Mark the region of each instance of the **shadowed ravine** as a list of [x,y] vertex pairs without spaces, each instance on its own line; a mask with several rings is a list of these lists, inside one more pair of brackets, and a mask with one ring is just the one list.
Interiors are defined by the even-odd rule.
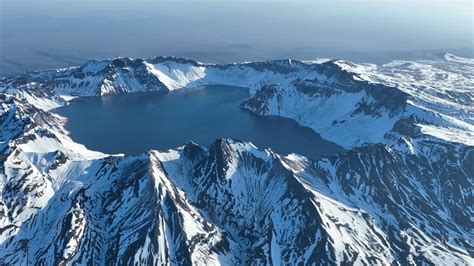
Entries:
[[[471,98],[474,61],[447,54],[437,61],[397,63],[378,69],[342,61],[307,63],[291,60],[225,65],[210,65],[184,59],[160,57],[145,60],[125,58],[87,62],[84,66],[52,71],[38,71],[0,80],[0,264],[19,265],[35,261],[39,264],[78,264],[257,265],[422,265],[473,265],[472,187],[474,183]],[[315,132],[347,149],[340,153],[309,158],[295,154],[283,156],[284,149],[321,152],[320,147],[332,149]],[[80,97],[62,110],[76,112],[69,120],[50,111],[73,97]],[[138,149],[125,155],[96,152],[92,145],[119,146],[116,152]],[[247,87],[250,94],[234,87],[193,88],[218,84]],[[220,136],[251,140],[254,144]],[[430,69],[430,75],[420,76],[420,71]],[[80,134],[97,142],[79,139]],[[258,142],[271,139],[269,144]]]

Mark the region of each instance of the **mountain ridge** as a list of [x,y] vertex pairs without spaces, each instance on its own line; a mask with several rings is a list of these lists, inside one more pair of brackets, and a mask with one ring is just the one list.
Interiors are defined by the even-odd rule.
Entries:
[[[119,93],[145,91],[165,91],[207,85],[227,85],[248,87],[252,96],[248,103],[254,102],[251,107],[243,103],[242,107],[262,115],[277,115],[295,119],[298,123],[311,128],[326,138],[348,148],[356,146],[365,142],[373,143],[384,141],[384,135],[391,130],[397,120],[414,115],[424,122],[422,129],[425,134],[456,142],[461,138],[461,143],[472,143],[474,109],[468,105],[468,99],[473,95],[469,90],[461,91],[453,89],[451,93],[466,99],[466,103],[441,102],[437,96],[443,88],[417,93],[412,87],[420,89],[420,85],[413,81],[400,84],[393,83],[393,77],[384,73],[380,74],[375,65],[358,65],[338,60],[332,60],[316,64],[307,64],[293,60],[280,60],[257,63],[252,63],[217,65],[213,64],[208,65],[190,60],[170,57],[155,57],[151,62],[159,61],[155,65],[141,59],[120,58],[112,60],[91,61],[83,66],[53,71],[28,73],[23,76],[0,80],[0,91],[11,91],[20,95],[26,90],[25,98],[35,94],[36,106],[46,106],[46,110],[66,104],[58,95],[63,95],[67,101],[70,97],[114,94]],[[367,138],[365,133],[352,132],[353,136],[349,135],[337,136],[358,124],[362,118],[366,124],[373,124],[372,131],[373,139]],[[338,116],[327,119],[318,114],[327,103],[329,109],[336,105],[332,102],[342,102],[347,109],[339,113],[326,109],[325,113],[330,112]],[[469,70],[473,70],[473,65],[461,63],[461,66],[468,65],[456,77],[464,77],[467,88],[474,86],[469,80]],[[254,101],[272,86],[278,92],[263,100]],[[439,69],[445,72],[435,75],[444,76],[454,75],[452,70]],[[92,64],[100,64],[102,68],[84,71]],[[460,133],[455,137],[451,137],[444,128]],[[426,104],[427,99],[439,104],[435,106]],[[392,112],[398,110],[403,112],[394,117]],[[284,99],[280,107],[277,98]],[[38,93],[52,94],[46,97]],[[311,106],[317,106],[319,110],[313,110]],[[460,114],[458,110],[468,110]],[[430,88],[435,85],[431,81]],[[387,65],[400,64],[396,62]]]
[[[48,111],[51,107],[67,104],[60,92],[84,92],[84,97],[96,87],[73,87],[66,84],[80,84],[72,72],[60,69],[57,74],[46,72],[25,77],[1,80],[0,139],[0,263],[17,264],[34,261],[39,263],[146,264],[256,264],[314,263],[335,264],[440,264],[453,263],[469,265],[473,263],[473,218],[474,148],[467,137],[459,136],[455,139],[426,133],[421,125],[436,127],[450,126],[469,136],[471,112],[454,113],[452,100],[438,101],[447,94],[436,94],[438,87],[414,89],[415,85],[433,83],[426,79],[408,82],[408,75],[399,77],[401,63],[383,66],[349,64],[333,61],[325,65],[300,64],[295,61],[267,62],[250,66],[236,64],[212,71],[203,66],[173,61],[161,62],[151,70],[160,72],[147,79],[121,69],[127,67],[118,61],[118,69],[103,67],[105,77],[113,77],[110,71],[126,75],[114,78],[105,91],[116,93],[144,91],[146,86],[135,87],[129,91],[122,85],[135,86],[140,79],[150,86],[158,81],[169,89],[220,82],[249,85],[252,97],[242,105],[260,115],[280,115],[290,117],[302,124],[316,123],[310,128],[336,127],[344,123],[342,118],[367,127],[387,123],[388,130],[368,141],[348,140],[344,154],[312,159],[295,154],[280,155],[268,149],[259,149],[250,143],[221,138],[206,148],[192,142],[168,151],[151,151],[135,156],[113,155],[90,151],[70,139],[64,127],[65,119]],[[448,75],[439,78],[464,80],[467,88],[455,90],[467,99],[472,95],[468,73]],[[324,119],[318,113],[330,115],[337,111],[330,106],[347,107],[342,113],[354,114]],[[430,63],[438,74],[443,70],[434,62],[410,62],[409,67]],[[421,103],[430,97],[436,100],[435,110]],[[386,99],[383,92],[400,91],[400,96]],[[402,83],[393,90],[392,84],[396,75]],[[424,97],[412,96],[415,90]],[[361,131],[359,140],[368,132]],[[148,66],[139,63],[142,70]],[[347,136],[338,136],[340,142]]]

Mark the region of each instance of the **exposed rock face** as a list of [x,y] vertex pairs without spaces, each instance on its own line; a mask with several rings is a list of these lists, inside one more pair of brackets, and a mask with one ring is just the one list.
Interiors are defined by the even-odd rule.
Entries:
[[[430,62],[432,71],[463,83],[462,89],[450,88],[439,89],[431,79],[412,80],[408,77],[418,70],[400,63],[394,63],[379,67],[332,61],[321,64],[307,64],[291,60],[229,65],[206,65],[189,60],[161,57],[146,60],[120,59],[90,62],[82,67],[53,71],[27,73],[0,81],[0,260],[0,264],[170,264],[397,264],[474,264],[473,221],[474,146],[472,142],[472,86],[468,72],[474,68],[474,63],[447,55],[442,64]],[[348,148],[344,154],[311,159],[294,154],[283,156],[238,140],[218,139],[208,148],[191,143],[167,152],[152,151],[136,156],[113,156],[88,150],[70,139],[63,127],[65,119],[46,111],[65,102],[59,95],[82,96],[144,91],[163,91],[208,84],[249,86],[252,96],[241,106],[262,115],[280,115],[292,118]],[[451,75],[443,72],[448,65]],[[461,105],[466,110],[456,111]]]

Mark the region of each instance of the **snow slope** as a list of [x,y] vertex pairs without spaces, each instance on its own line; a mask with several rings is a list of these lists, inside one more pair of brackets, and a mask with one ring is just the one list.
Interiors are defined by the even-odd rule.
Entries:
[[[90,62],[83,66],[51,71],[38,71],[0,80],[0,246],[0,264],[157,264],[338,264],[445,264],[474,265],[474,226],[473,221],[474,153],[472,116],[473,60],[447,54],[438,60],[411,62],[394,62],[381,66],[348,63],[343,61],[301,62],[290,60],[243,64],[209,65],[183,59],[160,57],[145,60],[124,58]],[[219,84],[249,87],[252,96],[241,105],[257,114],[289,117],[347,148],[343,154],[311,159],[294,154],[282,156],[238,140],[218,139],[208,148],[192,143],[167,151],[152,151],[136,156],[110,155],[87,150],[84,146],[73,142],[64,128],[65,119],[47,111],[74,97],[145,91],[166,91],[210,84]]]
[[[321,134],[325,138],[348,148],[355,147],[364,143],[386,142],[386,134],[391,131],[397,121],[413,116],[420,122],[414,126],[422,130],[424,134],[448,141],[473,145],[473,118],[472,95],[474,66],[471,59],[466,59],[447,54],[438,60],[410,62],[397,61],[381,66],[363,64],[358,65],[338,60],[304,63],[293,60],[283,60],[267,62],[219,65],[209,65],[179,58],[159,57],[145,60],[125,58],[90,62],[83,66],[59,70],[26,73],[22,76],[1,80],[0,90],[11,93],[15,91],[17,96],[23,98],[29,97],[29,102],[46,111],[65,102],[57,94],[66,99],[71,96],[84,96],[143,91],[163,91],[215,84],[249,87],[252,97],[241,106],[262,115],[277,115],[291,118]],[[37,95],[39,91],[52,95]]]

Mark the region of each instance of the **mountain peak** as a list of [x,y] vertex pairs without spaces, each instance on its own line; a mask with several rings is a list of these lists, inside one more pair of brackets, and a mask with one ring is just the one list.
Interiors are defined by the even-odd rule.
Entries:
[[[21,76],[0,80],[0,214],[0,264],[23,264],[29,261],[71,264],[89,262],[93,264],[350,264],[473,264],[471,208],[473,177],[472,116],[470,102],[472,67],[461,60],[448,56],[450,61],[395,62],[378,67],[332,61],[320,64],[304,64],[293,60],[239,64],[211,65],[163,57],[147,60],[123,58],[89,62],[83,66],[51,71],[28,72]],[[312,159],[297,155],[280,156],[269,149],[261,149],[248,142],[224,138],[216,140],[208,149],[192,142],[168,151],[152,151],[137,156],[113,155],[90,151],[70,138],[64,127],[64,119],[49,112],[52,107],[66,104],[64,98],[124,93],[173,90],[216,84],[248,87],[251,97],[243,107],[259,115],[276,115],[288,118],[345,147],[341,153]],[[431,69],[426,76],[422,69]],[[455,88],[448,86],[455,80]]]

